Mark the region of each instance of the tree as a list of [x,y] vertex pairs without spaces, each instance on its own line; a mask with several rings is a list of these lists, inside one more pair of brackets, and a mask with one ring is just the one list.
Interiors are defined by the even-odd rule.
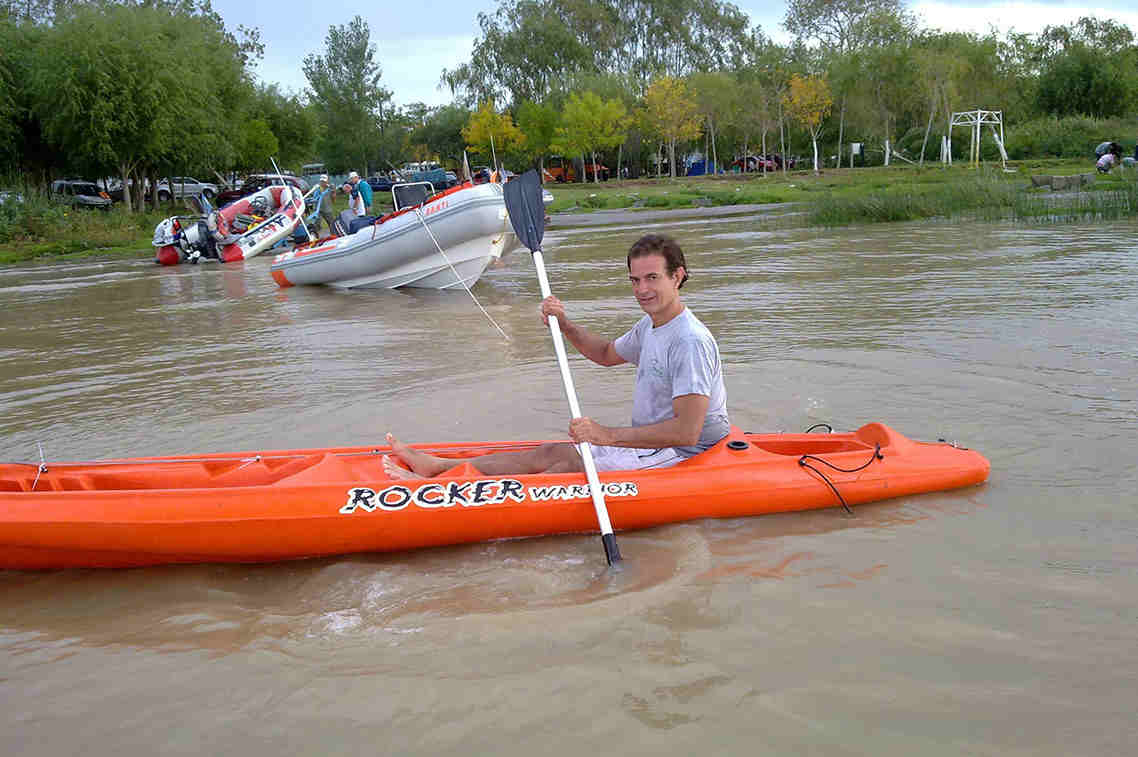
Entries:
[[528,100],[521,103],[517,109],[517,125],[525,137],[525,148],[526,156],[538,169],[540,174],[544,169],[544,157],[551,152],[561,114],[552,105],[536,103]]
[[675,146],[677,141],[695,139],[701,135],[701,120],[696,103],[689,95],[684,81],[670,77],[660,77],[649,86],[644,98],[645,107],[644,114],[647,130],[669,147],[670,176],[675,179]]
[[746,15],[731,3],[720,0],[500,0],[494,15],[479,14],[481,37],[475,41],[470,61],[443,73],[442,81],[468,104],[493,97],[519,104],[525,100],[540,102],[572,76],[581,73],[624,75],[636,82],[636,94],[640,94],[652,78],[660,75],[683,76],[696,71],[709,71],[738,65],[752,41]]
[[238,170],[247,171],[255,171],[270,165],[271,161],[279,155],[280,144],[269,125],[264,119],[256,118],[249,118],[242,121],[239,131],[238,156],[235,166]]
[[[179,162],[185,169],[224,164],[234,156],[234,124],[224,97],[246,85],[244,59],[213,13],[198,9],[111,5],[79,5],[64,13],[58,12],[49,31],[45,33],[30,74],[34,110],[46,140],[67,154],[69,164],[99,175],[118,174],[126,187],[131,177],[141,200],[142,173]],[[212,61],[211,71],[181,65],[185,58]],[[128,211],[133,206],[129,193],[125,198]]]
[[421,124],[413,130],[411,137],[413,142],[425,145],[431,153],[452,161],[456,166],[460,164],[465,145],[462,130],[470,118],[470,111],[464,107],[455,104],[429,109],[423,117]]
[[803,125],[811,135],[813,149],[813,165],[815,174],[819,174],[818,149],[817,142],[822,129],[823,121],[832,108],[833,100],[828,83],[824,77],[815,76],[809,77],[794,75],[789,80],[789,88],[782,100],[789,116]]
[[[245,120],[264,120],[277,142],[277,146],[271,153],[282,167],[288,166],[297,169],[302,164],[312,159],[316,153],[317,113],[307,107],[299,96],[283,94],[277,85],[258,85],[246,111]],[[269,166],[267,159],[262,163],[248,167],[258,169]]]
[[557,152],[568,155],[584,154],[591,155],[594,169],[594,182],[599,183],[596,151],[615,147],[624,141],[629,120],[626,108],[619,100],[603,100],[595,93],[587,92],[580,96],[572,95],[565,105],[552,147]]
[[349,24],[330,27],[325,40],[324,56],[308,55],[303,62],[303,70],[310,86],[310,95],[323,117],[325,129],[322,152],[327,162],[339,168],[358,164],[360,170],[368,172],[368,153],[376,148],[379,140],[379,125],[384,116],[383,110],[392,93],[380,86],[382,70],[375,59],[376,47],[370,40],[370,27],[362,17],[356,15]]
[[1041,61],[1037,93],[1037,105],[1041,111],[1057,115],[1081,114],[1102,117],[1123,115],[1132,109],[1138,100],[1138,48],[1134,44],[1134,36],[1130,29],[1111,21],[1100,21],[1092,17],[1083,17],[1070,26],[1046,27],[1037,39],[1037,54]]
[[800,42],[815,42],[820,56],[829,70],[829,79],[838,90],[839,114],[838,139],[839,149],[843,141],[848,98],[856,90],[858,80],[864,69],[857,55],[866,48],[887,46],[894,43],[899,32],[909,36],[916,25],[914,17],[906,11],[901,0],[789,0],[782,26]]
[[718,156],[717,138],[721,129],[734,123],[741,115],[742,111],[750,105],[740,101],[738,97],[738,83],[732,76],[724,72],[717,71],[708,73],[696,73],[688,77],[688,84],[694,92],[694,97],[707,128],[705,133],[709,149],[705,151],[705,160],[710,160],[716,171],[721,168]]
[[496,111],[492,100],[488,100],[475,112],[461,132],[467,146],[471,151],[482,156],[488,160],[493,160],[511,150],[521,148],[524,144],[525,137],[514,124],[511,116],[507,113],[500,114]]

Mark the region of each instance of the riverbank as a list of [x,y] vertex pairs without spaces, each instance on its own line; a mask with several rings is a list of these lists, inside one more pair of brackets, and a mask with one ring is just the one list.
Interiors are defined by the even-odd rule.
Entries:
[[[668,217],[705,217],[753,212],[783,206],[789,211],[778,215],[781,224],[833,227],[854,224],[969,215],[984,219],[1045,217],[1060,221],[1123,217],[1138,213],[1138,170],[1120,169],[1072,192],[1058,193],[1032,186],[1032,175],[1066,176],[1093,173],[1093,163],[1074,160],[1035,160],[1010,163],[1007,172],[999,165],[983,164],[978,170],[961,164],[946,168],[934,163],[923,168],[902,163],[891,167],[826,169],[816,175],[810,170],[782,173],[640,179],[584,184],[549,184],[554,200],[548,208],[553,226],[587,226],[658,221]],[[0,239],[0,263],[22,262],[42,258],[150,256],[153,228],[166,217],[179,211],[178,207],[130,215],[118,207],[108,213],[74,211],[40,202],[27,218],[7,220],[12,225]],[[341,196],[336,206],[337,212],[347,205]]]

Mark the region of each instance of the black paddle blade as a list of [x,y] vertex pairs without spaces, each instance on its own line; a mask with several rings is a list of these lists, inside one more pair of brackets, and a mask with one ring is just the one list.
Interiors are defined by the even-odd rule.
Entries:
[[537,171],[532,169],[520,176],[516,176],[504,185],[504,200],[511,224],[520,241],[531,251],[539,250],[544,232],[544,206],[542,200],[541,182]]

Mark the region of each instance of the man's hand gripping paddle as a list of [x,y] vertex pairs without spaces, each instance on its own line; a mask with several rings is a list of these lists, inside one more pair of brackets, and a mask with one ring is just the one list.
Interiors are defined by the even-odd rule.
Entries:
[[[520,241],[531,251],[538,277],[543,299],[552,296],[540,247],[544,232],[544,210],[540,180],[536,171],[531,170],[503,184],[504,200],[511,224]],[[612,529],[589,442],[581,442],[579,446],[597,517],[607,561],[610,566],[621,562],[621,557]],[[557,317],[550,317],[548,321],[572,417],[582,417],[568,364],[562,335]]]

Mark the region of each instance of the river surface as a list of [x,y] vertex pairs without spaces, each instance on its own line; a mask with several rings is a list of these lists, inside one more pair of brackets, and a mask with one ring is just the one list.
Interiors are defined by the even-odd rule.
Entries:
[[[8,755],[710,754],[833,755],[1133,755],[1138,719],[1138,226],[885,225],[836,231],[782,230],[759,213],[752,217],[653,219],[650,226],[678,237],[693,273],[684,300],[719,337],[733,423],[750,431],[799,431],[821,421],[845,431],[877,419],[916,439],[945,438],[984,452],[992,462],[991,481],[979,487],[842,509],[683,524],[618,535],[627,568],[611,575],[596,536],[557,537],[266,565],[0,573],[0,729]],[[560,438],[568,415],[529,255],[521,250],[487,273],[473,291],[510,340],[504,339],[464,293],[276,288],[266,258],[224,266],[160,268],[145,260],[63,262],[0,268],[0,460],[53,460],[378,443],[389,429],[412,441]],[[545,257],[553,288],[581,323],[614,337],[636,320],[623,254],[646,225],[549,229]],[[624,423],[631,407],[632,369],[594,367],[574,353],[572,364],[583,411],[605,423]]]

